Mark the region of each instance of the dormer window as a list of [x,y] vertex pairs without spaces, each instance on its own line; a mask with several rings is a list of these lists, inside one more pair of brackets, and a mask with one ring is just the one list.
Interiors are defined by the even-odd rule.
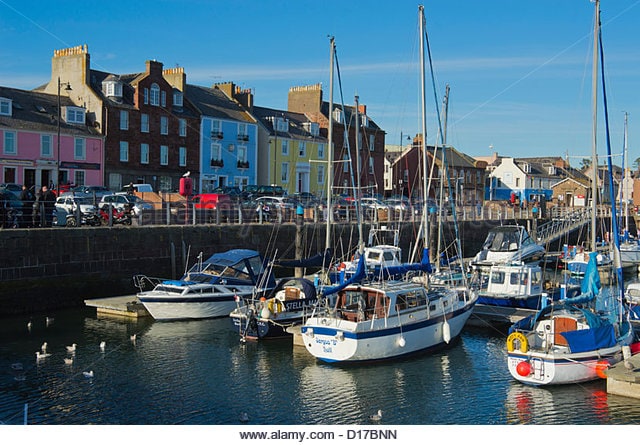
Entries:
[[66,106],[68,107],[64,107],[64,111],[65,121],[72,124],[85,124],[85,108]]
[[529,163],[523,163],[522,168],[525,173],[530,173],[531,171],[531,167]]
[[335,121],[342,124],[344,122],[342,110],[338,108],[335,108],[333,111],[332,116],[334,120]]
[[311,135],[315,137],[319,136],[319,124],[316,122],[305,122],[303,125],[306,131],[310,133]]
[[109,75],[102,83],[102,89],[103,93],[106,97],[118,100],[118,99],[122,100],[123,90],[122,83],[117,77],[113,75]]
[[176,107],[183,107],[183,95],[181,91],[177,90],[176,89],[173,93],[173,105]]
[[552,165],[548,167],[548,174],[551,175],[555,175],[556,173],[556,167]]
[[0,115],[7,116],[12,116],[12,100],[7,98],[1,97],[0,98]]

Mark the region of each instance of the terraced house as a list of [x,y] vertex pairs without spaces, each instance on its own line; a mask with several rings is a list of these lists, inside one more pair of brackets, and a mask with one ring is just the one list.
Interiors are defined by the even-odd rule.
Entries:
[[131,183],[149,183],[158,191],[173,191],[178,189],[180,177],[187,171],[191,171],[193,177],[197,178],[199,174],[199,118],[197,112],[184,98],[185,75],[181,67],[163,71],[163,63],[151,60],[146,62],[144,72],[131,74],[116,74],[91,69],[89,52],[86,45],[53,51],[51,81],[39,89],[50,94],[57,92],[59,78],[71,87],[70,100],[77,106],[86,110],[86,123],[95,128],[105,137],[105,154],[104,159],[105,185],[114,190],[120,190],[122,186]]

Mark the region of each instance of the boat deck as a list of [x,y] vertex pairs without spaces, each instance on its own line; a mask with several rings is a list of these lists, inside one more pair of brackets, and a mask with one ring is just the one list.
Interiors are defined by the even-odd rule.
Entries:
[[151,316],[144,307],[138,300],[136,295],[126,295],[124,296],[120,296],[104,298],[89,299],[84,301],[85,305],[91,307],[95,307],[99,315],[104,315],[124,317],[137,318]]

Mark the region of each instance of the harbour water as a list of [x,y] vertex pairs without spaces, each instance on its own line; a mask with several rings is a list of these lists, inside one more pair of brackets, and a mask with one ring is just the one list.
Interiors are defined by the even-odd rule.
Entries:
[[[82,308],[28,317],[5,319],[0,325],[0,422],[6,425],[34,424],[51,425],[372,425],[371,415],[380,409],[384,415],[375,425],[510,425],[640,425],[640,404],[637,400],[606,394],[606,381],[552,388],[527,387],[512,379],[506,367],[505,333],[487,329],[467,328],[459,341],[446,350],[434,354],[420,355],[394,362],[353,366],[333,366],[318,362],[303,349],[286,340],[242,344],[229,319],[220,319],[180,322],[155,322],[149,318],[134,320],[97,316],[94,309]],[[36,360],[36,353],[45,341],[49,356]],[[65,346],[77,344],[75,353],[69,353]],[[103,352],[99,346],[103,340],[106,344]],[[87,371],[93,371],[93,377],[84,376]]]

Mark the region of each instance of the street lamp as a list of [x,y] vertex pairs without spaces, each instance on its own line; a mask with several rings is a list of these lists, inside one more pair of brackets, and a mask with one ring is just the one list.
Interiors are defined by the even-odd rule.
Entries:
[[[59,196],[60,188],[60,162],[61,164],[60,155],[60,149],[61,115],[61,81],[59,76],[57,79],[58,84],[57,87],[57,102],[58,108],[57,131],[57,145],[56,168],[56,196]],[[71,91],[70,83],[66,82],[65,91]]]

